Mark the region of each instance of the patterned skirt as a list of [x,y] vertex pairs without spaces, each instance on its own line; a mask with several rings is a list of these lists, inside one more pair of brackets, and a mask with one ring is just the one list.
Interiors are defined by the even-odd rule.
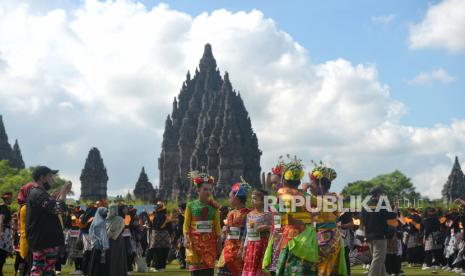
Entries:
[[441,232],[439,231],[429,234],[425,240],[425,251],[430,251],[435,250],[442,249],[442,244],[440,234],[441,236]]
[[188,248],[186,248],[186,261],[189,267],[189,271],[194,271],[207,269],[211,269],[215,267],[216,256],[217,250],[217,237],[215,233],[196,233],[192,232],[188,235],[190,236],[191,246]]
[[248,241],[247,244],[245,256],[244,261],[244,265],[242,273],[242,276],[264,276],[269,274],[262,270],[262,263],[263,259],[268,243],[268,236],[262,238],[258,241]]
[[276,276],[285,276],[289,275],[298,276],[309,276],[318,275],[317,269],[318,267],[318,247],[315,230],[313,227],[309,226],[303,227],[291,225],[286,225],[283,230],[283,233],[281,245],[282,250],[281,250],[276,271]]
[[13,251],[13,233],[11,229],[9,228],[4,228],[3,234],[0,237],[0,250],[4,251],[8,253],[12,253]]
[[281,251],[281,246],[280,248],[282,237],[282,232],[280,231],[275,231],[273,234],[273,247],[272,259],[271,264],[268,269],[271,271],[276,271]]
[[336,228],[328,229],[319,229],[317,234],[318,238],[319,252],[318,275],[321,276],[343,275],[347,275],[343,242],[341,238],[339,230]]
[[285,247],[281,252],[278,263],[278,267],[276,273],[277,276],[285,276],[289,275],[298,276],[318,276],[317,267],[317,263],[308,262],[296,256],[289,252],[289,247]]
[[242,240],[237,240],[227,239],[225,242],[223,251],[224,265],[219,271],[217,275],[224,275],[222,276],[231,275],[236,276],[241,274],[244,263],[243,264],[242,256],[239,256],[239,250],[242,244]]
[[66,244],[66,251],[68,254],[68,258],[71,259],[82,258],[83,256],[83,251],[77,248],[78,242],[82,242],[82,238],[80,236],[76,237],[72,237],[68,235],[67,237]]
[[152,230],[150,231],[149,240],[149,248],[170,248],[171,246],[171,237],[168,231],[166,230]]

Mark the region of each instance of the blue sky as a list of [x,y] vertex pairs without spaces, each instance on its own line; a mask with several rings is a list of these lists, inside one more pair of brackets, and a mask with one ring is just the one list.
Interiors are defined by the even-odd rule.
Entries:
[[[424,49],[416,50],[410,49],[408,43],[409,25],[420,21],[430,5],[438,3],[440,1],[422,1],[418,0],[408,1],[341,1],[332,0],[328,1],[141,1],[150,7],[162,3],[167,3],[171,8],[185,12],[194,16],[206,11],[210,13],[215,10],[224,8],[230,11],[249,11],[255,9],[262,11],[266,17],[272,18],[280,29],[290,34],[294,39],[308,50],[311,60],[317,63],[344,57],[354,63],[369,63],[377,66],[380,81],[389,85],[392,97],[406,104],[408,111],[401,119],[403,124],[426,127],[431,127],[437,124],[449,124],[452,119],[465,118],[465,54],[449,53],[442,49]],[[409,85],[407,81],[414,78],[421,72],[429,72],[441,67],[456,78],[452,83],[446,84],[436,82],[429,85]],[[374,22],[373,17],[394,15],[390,22],[385,24]]]
[[[79,176],[88,152],[93,146],[100,149],[109,174],[109,193],[113,195],[125,193],[132,188],[143,165],[153,184],[158,184],[157,158],[159,154],[165,118],[188,70],[194,71],[202,54],[204,44],[210,42],[221,73],[228,70],[234,88],[240,90],[263,152],[261,163],[263,170],[269,170],[281,154],[298,154],[311,169],[310,159],[333,163],[339,175],[333,187],[337,192],[348,182],[369,178],[398,169],[405,173],[425,196],[437,197],[450,171],[455,154],[465,162],[465,0],[424,1],[131,1],[8,0],[0,3],[0,108],[11,142],[18,138],[27,165],[46,164],[60,169],[64,177],[72,179],[79,194]],[[284,133],[277,131],[275,125],[296,125]]]
[[[370,0],[352,1],[345,0],[311,1],[298,0],[294,1],[205,1],[201,0],[195,1],[184,0],[180,1],[137,1],[143,3],[148,9],[165,2],[173,9],[187,13],[193,16],[220,9],[226,9],[233,12],[259,10],[266,16],[274,20],[278,28],[288,33],[299,43],[307,49],[313,62],[317,63],[338,58],[345,58],[354,63],[373,64],[378,68],[380,81],[389,85],[392,97],[406,104],[407,112],[401,119],[403,124],[425,127],[431,127],[437,124],[449,124],[451,120],[465,118],[465,84],[463,80],[465,75],[465,54],[461,53],[451,53],[443,49],[410,49],[408,44],[409,26],[421,21],[429,7],[442,2],[417,0],[407,1]],[[409,85],[408,81],[422,72],[430,72],[441,67],[456,79],[450,83],[435,82],[425,85]],[[70,9],[77,7],[83,3],[82,1],[50,1],[38,0],[30,3],[39,10],[46,10],[52,7]],[[389,23],[376,23],[372,17],[393,16]]]

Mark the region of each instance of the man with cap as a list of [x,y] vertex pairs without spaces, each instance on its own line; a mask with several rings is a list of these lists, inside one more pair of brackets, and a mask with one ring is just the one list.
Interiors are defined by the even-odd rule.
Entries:
[[65,203],[66,195],[71,189],[71,182],[66,182],[56,196],[52,197],[47,191],[50,189],[54,182],[54,177],[59,171],[53,170],[45,166],[39,166],[34,171],[32,176],[34,183],[27,200],[26,227],[26,232],[29,248],[32,253],[32,262],[31,275],[51,275],[57,260],[57,253],[58,247],[64,245],[64,238],[62,226],[59,219],[58,214],[63,213],[66,207]]
[[361,224],[365,232],[366,238],[369,244],[370,251],[372,255],[372,260],[368,274],[370,276],[383,276],[388,275],[385,268],[385,262],[387,251],[387,239],[391,239],[394,233],[394,229],[397,225],[397,220],[396,215],[390,208],[389,202],[384,201],[382,197],[384,193],[381,187],[375,187],[370,190],[371,199],[368,203],[368,209],[363,208],[361,214]]

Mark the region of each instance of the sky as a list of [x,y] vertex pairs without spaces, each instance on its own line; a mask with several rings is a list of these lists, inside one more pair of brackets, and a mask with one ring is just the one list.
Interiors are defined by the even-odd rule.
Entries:
[[409,176],[419,192],[432,198],[438,198],[456,155],[465,166],[465,0],[418,1],[164,1],[23,1],[5,0],[0,3],[0,109],[11,143],[18,138],[26,165],[44,164],[60,169],[62,176],[73,181],[74,192],[79,196],[80,186],[79,177],[89,150],[95,146],[100,150],[109,175],[108,191],[110,195],[124,194],[133,189],[141,169],[144,165],[152,183],[158,185],[157,159],[160,152],[164,121],[188,71],[195,71],[205,44],[210,42],[220,71],[229,73],[234,88],[241,93],[263,152],[261,163],[263,170],[269,171],[281,154],[295,154],[304,160],[308,171],[312,169],[311,160],[322,160],[339,171],[332,189],[339,192],[348,182],[365,179],[397,169]]

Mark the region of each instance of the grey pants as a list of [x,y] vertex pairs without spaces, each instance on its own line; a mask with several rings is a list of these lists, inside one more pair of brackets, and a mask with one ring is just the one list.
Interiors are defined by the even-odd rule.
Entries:
[[385,262],[387,250],[387,240],[372,240],[374,241],[369,241],[369,246],[370,252],[372,256],[372,260],[368,275],[369,276],[381,276],[388,275],[386,272],[385,266]]

